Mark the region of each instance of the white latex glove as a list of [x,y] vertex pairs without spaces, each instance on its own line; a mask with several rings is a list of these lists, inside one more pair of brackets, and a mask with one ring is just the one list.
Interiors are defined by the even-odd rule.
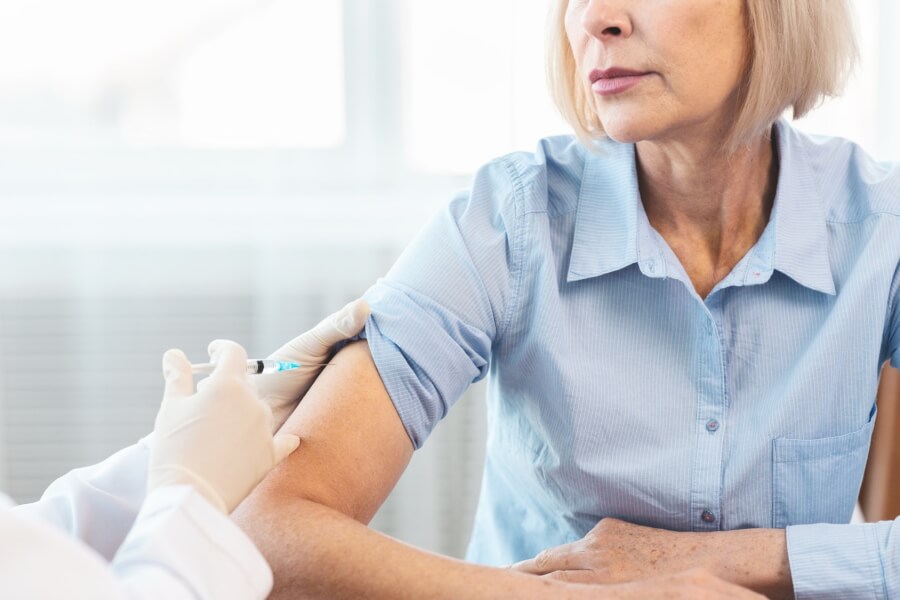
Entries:
[[181,350],[168,350],[163,357],[163,369],[166,381],[164,397],[157,417],[149,461],[148,492],[165,485],[190,485],[227,515],[242,501],[277,463],[296,449],[300,443],[297,436],[285,434],[272,437],[272,416],[269,407],[259,399],[246,373],[247,354],[239,344],[225,340],[216,340],[209,345],[209,356],[216,366],[212,374],[194,391],[191,365]]
[[328,368],[313,365],[326,363],[332,355],[332,347],[337,343],[356,335],[363,329],[371,311],[365,299],[358,299],[346,305],[340,310],[326,317],[312,329],[288,342],[269,356],[270,359],[296,362],[306,366],[294,370],[260,375],[254,378],[260,396],[271,408],[273,415],[273,431],[277,431],[292,413],[323,368]]

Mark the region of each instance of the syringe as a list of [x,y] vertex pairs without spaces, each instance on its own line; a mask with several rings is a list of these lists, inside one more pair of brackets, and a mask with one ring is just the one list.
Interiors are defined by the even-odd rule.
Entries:
[[[331,363],[317,364],[302,364],[294,362],[265,359],[251,359],[247,361],[246,371],[247,375],[266,374],[293,370],[305,366],[326,366]],[[215,368],[215,363],[201,363],[192,365],[192,374],[211,374]]]

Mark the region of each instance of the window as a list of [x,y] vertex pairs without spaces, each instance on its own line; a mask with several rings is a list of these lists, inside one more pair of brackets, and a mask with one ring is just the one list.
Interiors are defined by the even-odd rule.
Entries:
[[553,107],[545,87],[544,52],[546,2],[458,0],[451,3],[432,0],[409,1],[405,30],[404,71],[407,75],[404,98],[406,105],[406,152],[413,167],[431,172],[471,172],[489,160],[515,149],[531,150],[539,138],[552,134],[566,133],[570,130]]
[[0,143],[12,147],[30,146],[83,148],[145,146],[214,148],[331,147],[341,144],[345,134],[344,111],[342,9],[340,2],[168,0],[154,3],[142,0],[42,0],[5,2],[0,15],[0,52],[10,59],[0,62]]
[[[424,189],[449,189],[490,158],[517,149],[531,149],[538,138],[568,131],[549,100],[544,81],[543,48],[547,1],[350,0],[322,2],[287,0],[100,0],[8,0],[0,6],[0,52],[15,59],[0,62],[0,176],[0,191],[30,194],[60,189],[91,194],[114,183],[118,186],[241,190],[279,203],[282,196],[313,190],[384,189],[422,184]],[[900,43],[893,33],[900,25],[900,5],[890,0],[853,0],[859,15],[863,61],[844,98],[830,102],[799,123],[800,128],[849,136],[883,159],[900,159],[900,77],[890,57],[900,56]]]
[[860,49],[860,62],[841,97],[828,101],[797,123],[798,127],[808,132],[842,136],[855,141],[880,160],[900,161],[900,115],[896,108],[900,103],[900,71],[897,67],[896,57],[900,56],[900,42],[896,33],[900,25],[900,4],[892,0],[854,0]]

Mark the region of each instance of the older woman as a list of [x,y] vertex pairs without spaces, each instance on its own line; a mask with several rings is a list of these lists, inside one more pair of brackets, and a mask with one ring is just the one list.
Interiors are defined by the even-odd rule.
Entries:
[[[426,555],[363,528],[390,490],[411,456],[468,385],[490,373],[488,446],[484,480],[468,558],[501,566],[528,559],[517,570],[555,574],[549,581],[607,582],[670,574],[696,564],[723,578],[774,596],[880,597],[900,593],[899,542],[892,523],[848,525],[867,457],[879,368],[888,359],[900,365],[900,172],[876,163],[849,141],[804,136],[778,117],[789,107],[796,118],[839,87],[856,54],[845,0],[558,0],[552,73],[558,103],[579,136],[544,139],[533,154],[513,154],[480,169],[469,192],[452,201],[367,295],[373,310],[365,343],[347,347],[334,369],[325,372],[286,425],[304,444],[246,505],[241,517],[276,569],[276,589],[329,597],[528,597],[535,581]],[[646,598],[659,588],[646,587],[635,594]]]

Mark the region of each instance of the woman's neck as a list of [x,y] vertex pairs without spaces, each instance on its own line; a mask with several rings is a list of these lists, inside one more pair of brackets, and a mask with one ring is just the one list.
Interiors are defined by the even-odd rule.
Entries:
[[639,183],[642,201],[650,222],[669,244],[693,280],[698,293],[711,290],[715,283],[722,279],[758,240],[768,222],[774,201],[778,172],[778,162],[772,139],[767,136],[761,137],[730,155],[721,151],[720,140],[679,142],[637,142],[636,149]]

